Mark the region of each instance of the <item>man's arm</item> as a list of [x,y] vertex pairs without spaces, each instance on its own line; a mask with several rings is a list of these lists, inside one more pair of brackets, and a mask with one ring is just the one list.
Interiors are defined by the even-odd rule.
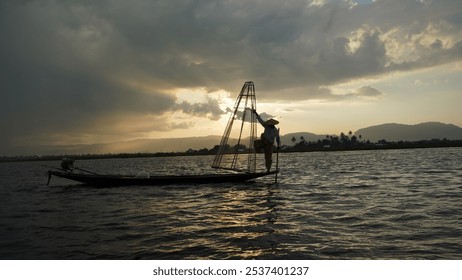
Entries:
[[256,111],[254,108],[253,112],[255,113],[258,120],[262,126],[265,126],[265,122]]

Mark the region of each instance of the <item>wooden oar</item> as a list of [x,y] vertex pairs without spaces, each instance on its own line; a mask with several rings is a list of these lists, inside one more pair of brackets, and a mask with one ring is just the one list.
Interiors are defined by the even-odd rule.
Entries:
[[76,167],[74,167],[74,169],[85,172],[91,174],[99,176],[101,176],[100,174],[93,172],[83,169]]
[[[277,146],[276,161],[276,167],[275,180],[275,184],[279,183],[277,181],[277,179],[279,170],[278,165],[279,159],[278,161],[279,157],[279,143]],[[278,128],[278,135],[281,135],[279,134],[280,132],[280,128]]]

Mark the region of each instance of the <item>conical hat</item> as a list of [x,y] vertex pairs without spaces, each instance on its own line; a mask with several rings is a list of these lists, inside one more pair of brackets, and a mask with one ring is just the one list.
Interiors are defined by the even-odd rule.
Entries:
[[278,121],[274,119],[270,119],[266,121],[265,124],[270,125],[275,125],[279,124],[279,121]]

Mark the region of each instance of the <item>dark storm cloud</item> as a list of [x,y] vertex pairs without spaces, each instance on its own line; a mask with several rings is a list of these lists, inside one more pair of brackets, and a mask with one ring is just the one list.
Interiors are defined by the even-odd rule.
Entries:
[[0,107],[0,129],[3,136],[0,145],[7,146],[19,142],[33,143],[42,139],[48,134],[61,133],[98,133],[95,124],[101,125],[101,120],[118,115],[161,114],[174,105],[175,97],[161,93],[154,88],[148,89],[136,86],[138,76],[129,76],[129,59],[119,52],[119,38],[113,34],[111,27],[101,19],[87,13],[87,8],[78,5],[66,6],[44,1],[16,2],[11,1],[0,4],[0,32],[2,39],[1,53],[2,63],[0,67],[1,100]]
[[[347,1],[328,1],[323,5],[310,5],[310,1],[292,1],[288,3],[268,0],[255,2],[239,1],[184,1],[180,4],[170,1],[115,2],[105,10],[98,6],[92,10],[111,27],[133,56],[134,66],[141,75],[149,71],[162,86],[223,88],[235,92],[242,82],[251,79],[257,83],[258,88],[267,91],[310,86],[323,86],[358,78],[381,75],[392,71],[417,69],[449,62],[461,58],[460,50],[457,44],[447,44],[432,42],[430,48],[417,39],[405,41],[401,39],[424,34],[425,30],[431,22],[447,21],[454,31],[461,23],[456,18],[461,5],[453,1],[438,2],[410,0],[400,1],[377,1],[369,5],[352,5]],[[398,57],[393,53],[392,46],[409,49],[413,57]],[[437,31],[442,36],[451,29]],[[392,31],[399,37],[389,36]],[[306,95],[300,99],[311,98]]]
[[0,127],[2,134],[1,146],[15,142],[20,138],[32,141],[36,133],[66,132],[77,135],[89,128],[96,132],[95,124],[116,115],[138,116],[158,115],[177,110],[193,115],[217,119],[223,112],[214,104],[176,104],[176,96],[164,94],[178,88],[224,89],[236,94],[244,81],[254,80],[261,100],[302,100],[333,96],[327,87],[338,83],[371,76],[378,76],[395,71],[407,71],[434,66],[462,59],[460,1],[377,0],[367,5],[353,5],[355,1],[308,1],[304,0],[284,1],[275,0],[255,1],[172,1],[168,0],[106,1],[32,1],[1,1],[0,6],[0,35],[2,42],[0,49]]

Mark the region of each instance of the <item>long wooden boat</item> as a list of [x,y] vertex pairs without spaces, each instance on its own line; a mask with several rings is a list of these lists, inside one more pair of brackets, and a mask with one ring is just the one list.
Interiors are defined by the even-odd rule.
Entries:
[[[257,152],[254,146],[255,140],[257,139],[256,116],[256,105],[255,88],[253,82],[249,81],[244,84],[236,101],[233,114],[231,114],[222,138],[215,158],[212,164],[212,168],[231,171],[228,173],[221,173],[190,175],[156,176],[146,176],[102,175],[73,166],[73,160],[64,158],[58,171],[52,170],[48,171],[48,184],[52,176],[59,177],[79,182],[84,184],[96,186],[117,186],[140,185],[161,185],[184,184],[200,184],[238,182],[244,182],[268,175],[275,174],[275,180],[277,183],[278,157],[276,157],[276,170],[269,172],[256,172],[256,156]],[[231,145],[229,135],[239,135],[238,142]],[[238,163],[242,163],[247,162],[247,167],[239,167]],[[243,147],[247,147],[251,152],[245,152]],[[74,172],[76,169],[83,172]],[[242,169],[248,171],[243,173]],[[244,140],[248,142],[246,146]],[[234,150],[229,150],[232,146]],[[247,132],[243,131],[245,127]]]
[[78,173],[74,173],[62,171],[54,171],[50,170],[48,173],[48,183],[52,176],[68,179],[88,185],[95,186],[117,186],[150,185],[195,184],[225,183],[232,182],[243,182],[255,179],[261,177],[277,173],[277,171],[252,173],[240,173],[218,174],[186,175],[160,176],[139,177],[135,176],[113,175],[102,175]]

